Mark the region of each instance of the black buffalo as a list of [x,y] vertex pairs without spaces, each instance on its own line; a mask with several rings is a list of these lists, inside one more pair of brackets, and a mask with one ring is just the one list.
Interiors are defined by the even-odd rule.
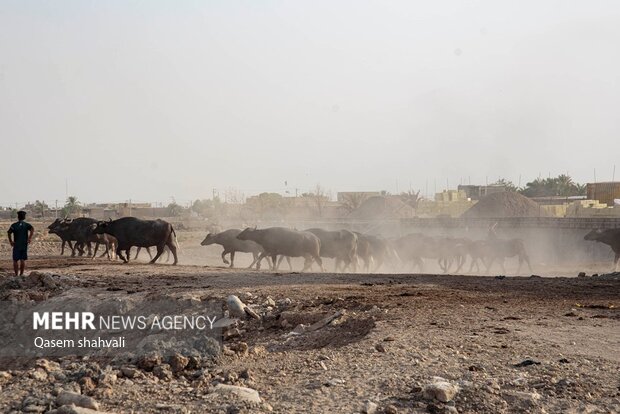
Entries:
[[[92,226],[94,234],[109,234],[115,237],[118,243],[116,251],[117,254],[126,264],[129,259],[129,250],[133,247],[146,247],[157,246],[157,253],[150,263],[154,264],[163,252],[166,246],[170,249],[174,258],[174,265],[178,264],[176,234],[171,224],[161,219],[153,220],[144,220],[133,217],[124,217],[113,221],[99,221]],[[123,256],[122,251],[126,251],[127,259]]]
[[60,238],[62,242],[61,247],[61,255],[65,255],[64,254],[65,245],[68,244],[69,248],[73,251],[73,247],[72,242],[74,240],[69,232],[68,226],[63,225],[65,220],[58,218],[48,226],[48,234],[55,234]]
[[[70,219],[57,219],[48,227],[49,233],[58,235],[62,239],[61,252],[63,256],[65,243],[67,243],[72,251],[72,256],[76,256],[76,250],[78,251],[80,256],[84,254],[84,247],[88,247],[89,256],[91,252],[91,242],[97,242],[96,237],[93,237],[91,226],[98,221],[94,220],[96,219],[81,217],[80,218]],[[75,242],[72,246],[71,242]]]
[[614,271],[617,269],[620,258],[620,229],[616,228],[617,229],[609,229],[605,230],[597,229],[591,231],[584,236],[584,240],[600,242],[609,245],[613,251],[615,255],[614,260]]
[[320,257],[335,258],[335,271],[338,272],[341,262],[343,271],[350,266],[355,273],[357,266],[357,236],[352,232],[347,230],[331,231],[318,228],[312,228],[305,230],[318,237],[321,243],[320,250]]
[[264,250],[259,257],[257,266],[257,270],[260,265],[260,261],[265,257],[271,257],[273,271],[277,270],[278,265],[277,260],[278,255],[289,257],[304,257],[305,261],[303,271],[307,270],[311,267],[313,260],[317,262],[323,272],[322,261],[320,257],[320,248],[321,244],[319,238],[313,234],[308,232],[294,230],[281,227],[273,227],[265,229],[256,229],[246,228],[236,237],[241,240],[251,240],[261,245]]
[[[216,233],[208,233],[205,238],[201,243],[202,246],[217,244],[221,245],[224,249],[221,255],[222,259],[225,264],[229,264],[232,269],[234,265],[235,252],[241,252],[252,253],[254,259],[249,268],[252,268],[259,258],[260,254],[264,252],[263,248],[258,244],[250,240],[241,240],[236,237],[243,231],[239,229],[231,229]],[[225,257],[228,253],[230,256],[230,263]]]

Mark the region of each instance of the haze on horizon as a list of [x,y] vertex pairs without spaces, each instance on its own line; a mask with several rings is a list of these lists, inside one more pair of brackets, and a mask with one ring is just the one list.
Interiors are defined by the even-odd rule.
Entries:
[[307,191],[318,184],[331,191],[378,190],[435,190],[465,182],[479,183],[504,178],[524,184],[540,175],[568,173],[578,182],[592,181],[595,167],[598,181],[609,181],[620,150],[620,4],[616,1],[581,2],[573,1],[375,2],[371,1],[253,2],[154,1],[150,2],[4,1],[0,10],[0,136],[3,158],[0,164],[0,206],[14,202],[65,199],[65,178],[69,183],[69,193],[84,201],[158,201],[209,198],[213,189],[232,187],[248,195],[265,191],[284,192],[286,180],[289,190]]

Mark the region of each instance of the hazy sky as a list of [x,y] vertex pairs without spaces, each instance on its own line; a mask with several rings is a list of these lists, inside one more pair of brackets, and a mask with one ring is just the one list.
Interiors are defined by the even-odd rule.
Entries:
[[65,178],[70,192],[83,201],[168,201],[172,195],[180,201],[211,196],[213,188],[234,187],[247,195],[263,191],[284,191],[284,184],[305,191],[319,183],[330,191],[416,189],[453,187],[460,182],[482,183],[504,177],[523,184],[537,176],[567,172],[579,181],[592,181],[594,167],[599,181],[611,179],[614,163],[620,168],[620,11],[619,1],[315,1],[0,1],[0,205],[20,201],[65,199]]

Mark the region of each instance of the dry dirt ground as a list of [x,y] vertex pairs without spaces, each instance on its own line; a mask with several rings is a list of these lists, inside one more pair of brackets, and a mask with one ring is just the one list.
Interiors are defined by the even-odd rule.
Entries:
[[[620,275],[552,278],[392,274],[276,273],[198,266],[133,263],[126,265],[115,262],[41,255],[30,260],[30,269],[38,272],[24,284],[10,276],[10,261],[0,260],[0,299],[23,301],[44,301],[70,294],[96,298],[111,295],[153,295],[222,300],[233,293],[261,315],[262,320],[248,319],[227,330],[220,355],[189,362],[181,355],[174,361],[116,363],[77,357],[32,361],[18,369],[0,369],[0,412],[89,412],[80,408],[59,407],[58,397],[66,390],[92,397],[81,405],[90,406],[96,400],[101,411],[120,413],[210,412],[409,413],[561,413],[620,413]],[[217,383],[251,388],[259,393],[261,402],[249,402],[241,395],[218,391]],[[301,329],[338,312],[344,312],[325,327],[312,331]],[[47,274],[56,281],[50,285],[40,276]],[[296,327],[300,335],[290,334]]]

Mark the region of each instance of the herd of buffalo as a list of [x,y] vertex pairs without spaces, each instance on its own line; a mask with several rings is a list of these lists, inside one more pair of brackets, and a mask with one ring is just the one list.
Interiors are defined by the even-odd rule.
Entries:
[[[484,240],[471,240],[466,238],[432,237],[418,232],[395,238],[388,238],[346,230],[329,230],[313,228],[302,231],[282,227],[233,229],[207,234],[201,245],[220,244],[224,249],[221,256],[224,263],[234,267],[235,252],[252,253],[254,259],[250,267],[260,268],[262,260],[266,259],[271,269],[276,271],[284,258],[292,269],[290,258],[301,257],[305,259],[303,271],[311,269],[314,263],[324,272],[322,257],[335,259],[335,271],[346,271],[357,272],[360,268],[367,272],[375,272],[385,265],[395,271],[404,270],[424,270],[425,260],[435,260],[443,272],[482,271],[490,272],[494,264],[498,264],[505,274],[504,259],[515,257],[519,260],[517,274],[524,263],[533,271],[523,241],[519,239],[502,239],[497,236],[493,225]],[[49,233],[58,235],[62,240],[61,255],[67,243],[73,256],[87,254],[94,258],[100,245],[105,247],[103,254],[111,258],[117,256],[125,262],[129,260],[131,247],[146,248],[153,264],[157,261],[166,248],[173,254],[174,264],[178,263],[176,234],[171,224],[163,220],[144,220],[133,217],[124,217],[116,220],[100,221],[91,218],[57,219],[48,227]],[[614,268],[620,260],[620,229],[592,230],[583,238],[609,244],[615,253]],[[156,247],[157,253],[152,257],[149,247]],[[464,268],[469,257],[469,269]]]

